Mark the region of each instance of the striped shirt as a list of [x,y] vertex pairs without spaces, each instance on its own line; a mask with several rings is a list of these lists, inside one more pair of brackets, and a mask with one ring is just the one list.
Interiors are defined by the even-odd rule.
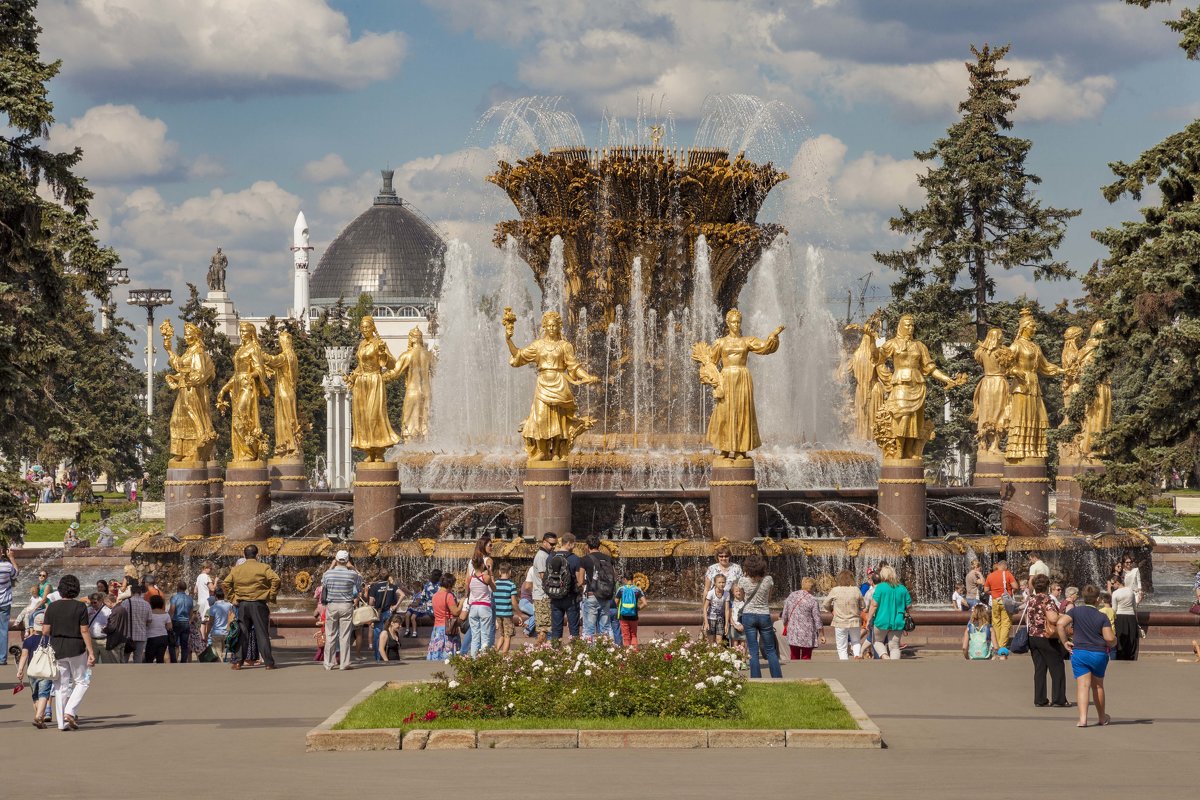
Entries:
[[346,567],[340,565],[327,570],[322,577],[326,603],[352,603],[360,593],[362,585],[362,578],[360,574]]
[[495,609],[495,613],[497,617],[511,617],[514,615],[512,598],[517,589],[516,585],[511,579],[497,579],[495,587],[495,591],[493,600]]

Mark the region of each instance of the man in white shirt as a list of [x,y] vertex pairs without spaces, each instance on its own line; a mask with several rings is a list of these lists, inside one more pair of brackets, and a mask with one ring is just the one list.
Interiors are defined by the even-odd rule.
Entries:
[[195,584],[195,591],[198,611],[202,620],[204,618],[209,606],[209,599],[214,588],[214,584],[211,574],[213,563],[207,560],[202,563],[200,574],[197,577]]
[[90,595],[88,612],[89,628],[93,640],[98,661],[104,663],[116,663],[116,659],[107,650],[107,636],[105,628],[111,613],[111,605],[114,601],[111,595],[97,592]]
[[1026,590],[1027,596],[1032,597],[1035,593],[1032,588],[1032,581],[1035,576],[1039,575],[1043,575],[1049,578],[1050,574],[1049,566],[1043,561],[1037,553],[1032,553],[1030,557],[1028,577],[1026,584]]

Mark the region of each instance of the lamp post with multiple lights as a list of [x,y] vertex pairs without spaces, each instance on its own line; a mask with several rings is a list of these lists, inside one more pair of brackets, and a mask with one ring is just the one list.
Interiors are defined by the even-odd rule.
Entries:
[[112,297],[112,290],[117,286],[130,284],[130,280],[127,267],[114,267],[108,271],[106,278],[109,289],[109,296],[101,303],[101,332],[106,331],[111,324],[115,310],[116,304]]
[[138,306],[146,309],[147,315],[146,372],[146,411],[148,418],[153,415],[153,377],[154,355],[154,312],[156,308],[173,304],[170,289],[134,289],[129,292],[127,302],[131,305]]

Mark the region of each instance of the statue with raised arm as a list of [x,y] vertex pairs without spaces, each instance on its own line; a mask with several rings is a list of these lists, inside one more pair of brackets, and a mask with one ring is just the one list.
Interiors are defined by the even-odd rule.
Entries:
[[403,377],[405,381],[405,391],[402,410],[402,437],[407,441],[422,440],[428,437],[432,388],[431,375],[433,356],[425,345],[421,330],[415,326],[409,332],[407,349],[397,360],[390,379]]
[[595,424],[594,417],[578,416],[576,402],[570,386],[598,383],[600,379],[589,373],[577,359],[573,346],[562,338],[562,318],[553,310],[542,315],[542,337],[520,349],[512,340],[516,318],[510,307],[506,307],[502,321],[506,334],[506,344],[511,355],[510,366],[517,367],[532,364],[536,366],[538,375],[529,415],[519,428],[530,463],[565,462],[576,438]]
[[709,344],[700,341],[693,346],[692,357],[700,366],[700,381],[713,387],[714,405],[707,431],[707,439],[721,457],[734,461],[747,458],[748,452],[761,446],[754,404],[753,383],[747,364],[749,354],[769,355],[777,351],[783,326],[779,326],[765,339],[743,336],[741,329],[742,315],[737,309],[732,309],[725,316],[727,335]]
[[207,284],[210,291],[225,292],[226,274],[229,261],[219,246],[211,259],[209,269],[207,275]]
[[932,377],[950,388],[963,385],[967,379],[966,373],[951,377],[938,368],[925,344],[914,338],[915,321],[912,315],[904,314],[898,321],[896,335],[876,351],[876,364],[892,361],[891,375],[885,400],[875,420],[875,439],[887,459],[916,459],[922,457],[924,446],[933,436],[933,423],[925,419],[926,377]]
[[233,375],[217,393],[217,407],[223,414],[232,412],[232,428],[231,445],[233,453],[232,462],[257,462],[266,458],[268,443],[260,423],[259,399],[270,395],[267,379],[266,356],[259,342],[254,324],[244,321],[239,324],[240,344],[233,357]]
[[1048,418],[1040,386],[1040,378],[1060,376],[1064,369],[1047,361],[1040,347],[1033,339],[1036,329],[1036,321],[1028,307],[1020,312],[1017,337],[1009,346],[1012,356],[1007,372],[1012,388],[1005,455],[1006,461],[1017,462],[1029,459],[1044,459],[1047,455],[1047,440]]
[[279,334],[280,353],[266,356],[268,375],[274,379],[275,389],[274,400],[275,440],[274,457],[278,459],[302,459],[302,432],[297,413],[296,401],[297,397],[298,361],[293,345],[292,334],[284,329]]
[[351,392],[352,447],[366,452],[368,462],[382,462],[384,450],[400,442],[401,438],[393,429],[388,416],[386,383],[396,379],[392,371],[397,364],[385,341],[378,332],[372,317],[364,316],[360,323],[361,340],[356,351],[356,366],[346,378],[346,383]]
[[167,373],[166,384],[177,393],[169,424],[171,461],[176,464],[204,464],[211,458],[216,436],[211,417],[210,386],[215,377],[215,367],[204,346],[201,330],[192,323],[186,323],[184,329],[185,348],[178,355],[174,350],[174,329],[169,319],[160,324],[164,350],[173,373]]
[[1010,394],[1006,373],[1012,359],[1012,354],[1002,343],[1002,331],[998,328],[992,328],[974,351],[974,359],[984,368],[984,375],[976,386],[970,418],[976,425],[979,452],[999,455],[1001,451],[1001,440],[1007,425],[1007,417]]

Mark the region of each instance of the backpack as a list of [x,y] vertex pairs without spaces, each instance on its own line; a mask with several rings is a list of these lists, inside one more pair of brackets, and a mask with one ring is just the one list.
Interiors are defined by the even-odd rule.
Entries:
[[614,566],[611,559],[602,557],[597,554],[591,558],[592,572],[588,580],[588,586],[589,590],[597,600],[607,602],[614,597],[616,590],[616,576]]
[[989,660],[992,654],[991,647],[991,633],[989,624],[978,628],[969,622],[968,627],[968,657],[972,660]]
[[623,585],[617,593],[617,619],[634,620],[638,619],[638,595],[640,590],[635,585]]
[[572,593],[574,585],[574,577],[571,572],[568,557],[561,553],[556,553],[549,560],[543,580],[543,589],[548,597],[556,600],[566,598]]

